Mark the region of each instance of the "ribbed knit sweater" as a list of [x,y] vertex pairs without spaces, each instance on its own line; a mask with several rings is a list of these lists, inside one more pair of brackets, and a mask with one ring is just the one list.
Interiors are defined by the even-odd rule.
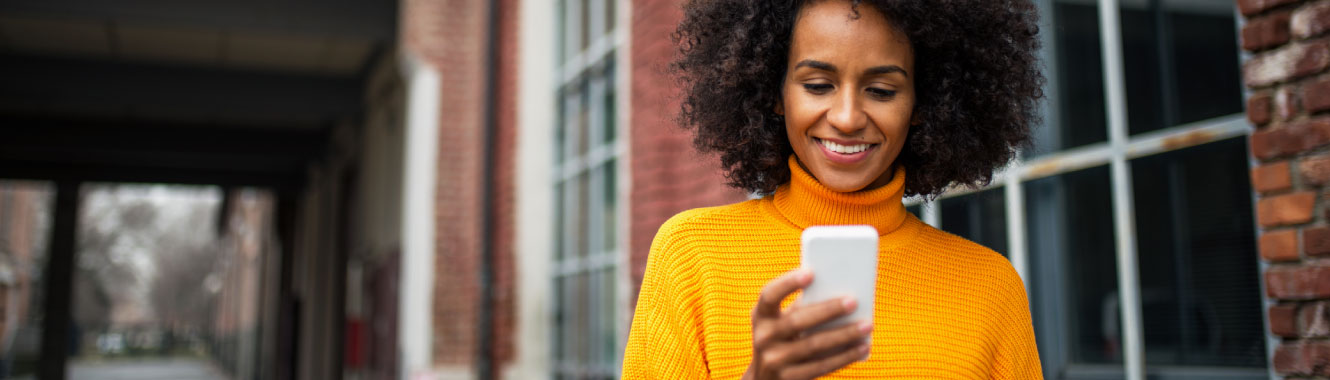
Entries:
[[[771,280],[800,266],[800,232],[812,225],[864,224],[874,226],[881,234],[871,350],[869,360],[854,363],[831,374],[828,378],[863,379],[1042,379],[1025,290],[1018,275],[1004,257],[975,243],[924,224],[902,206],[905,176],[903,169],[897,169],[890,183],[880,188],[852,193],[838,193],[821,185],[791,158],[792,180],[767,197],[725,206],[688,210],[673,217],[662,226],[653,241],[633,320],[623,363],[624,379],[737,379],[745,372],[752,358],[751,314],[762,287]],[[787,308],[797,294],[784,301]]]

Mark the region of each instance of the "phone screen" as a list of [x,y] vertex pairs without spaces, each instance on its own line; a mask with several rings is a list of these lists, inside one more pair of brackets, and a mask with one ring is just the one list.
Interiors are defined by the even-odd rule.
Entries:
[[810,332],[833,328],[847,323],[873,320],[878,257],[878,233],[873,227],[862,225],[845,226],[816,226],[807,228],[802,234],[802,267],[813,270],[813,281],[804,291],[798,302],[803,306],[848,296],[856,298],[858,306],[853,313],[836,319],[811,330]]

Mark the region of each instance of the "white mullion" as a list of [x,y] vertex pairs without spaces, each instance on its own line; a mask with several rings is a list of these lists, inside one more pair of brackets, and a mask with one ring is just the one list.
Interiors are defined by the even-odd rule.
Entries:
[[1128,146],[1127,111],[1118,0],[1099,0],[1100,30],[1102,43],[1105,90],[1105,97],[1107,101],[1109,136],[1112,155],[1110,166],[1112,177],[1113,204],[1118,272],[1119,303],[1122,322],[1124,368],[1127,380],[1144,380],[1145,371],[1141,307],[1140,303],[1134,217],[1134,209],[1130,170],[1126,155]]
[[[1026,242],[1026,225],[1023,182],[1016,176],[1007,176],[1004,181],[1005,189],[1004,196],[1006,216],[1008,248],[1007,246],[1008,257],[1023,283],[1028,285],[1030,282],[1028,264],[1028,254]],[[1029,286],[1025,286],[1028,300],[1029,296]],[[1018,157],[1016,165],[1021,163]]]
[[[1230,115],[1141,134],[1130,138],[1125,149],[1125,158],[1129,160],[1246,135],[1251,132],[1244,115]],[[1003,186],[1009,182],[1009,177],[1016,176],[1021,182],[1048,177],[1112,163],[1114,152],[1113,144],[1099,143],[1041,157],[1031,161],[1018,161],[996,173],[991,184],[977,188],[953,187],[940,196],[939,200],[962,196]],[[903,203],[910,206],[922,204],[922,200],[916,198]]]
[[939,199],[934,201],[922,203],[921,206],[922,221],[927,224],[936,228],[941,228],[941,217],[938,203]]
[[1128,140],[1125,156],[1128,160],[1133,159],[1234,137],[1244,136],[1250,133],[1250,127],[1244,114],[1236,114],[1197,122],[1139,135]]
[[621,35],[617,30],[610,34],[596,37],[590,41],[587,48],[569,56],[566,61],[561,63],[558,70],[560,83],[564,85],[578,81],[579,77],[586,74],[593,68],[613,56],[616,46],[619,46],[622,39]]

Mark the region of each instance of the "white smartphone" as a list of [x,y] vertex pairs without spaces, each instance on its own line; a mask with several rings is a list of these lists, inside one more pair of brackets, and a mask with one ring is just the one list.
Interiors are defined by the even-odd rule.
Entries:
[[[849,225],[845,226],[815,226],[805,229],[802,234],[802,259],[801,266],[813,272],[813,281],[803,292],[797,302],[803,307],[832,299],[849,296],[855,298],[858,305],[854,312],[819,326],[808,332],[813,332],[834,328],[848,323],[862,321],[873,321],[878,258],[878,234],[875,228],[865,225]],[[872,342],[870,336],[865,342]]]

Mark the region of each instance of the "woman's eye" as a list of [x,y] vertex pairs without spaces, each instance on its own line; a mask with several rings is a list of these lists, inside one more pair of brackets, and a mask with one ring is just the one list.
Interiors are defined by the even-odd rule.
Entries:
[[878,88],[871,88],[871,87],[867,89],[867,92],[875,98],[882,99],[891,99],[896,95],[896,91]]
[[833,89],[833,85],[829,84],[803,84],[803,87],[808,91],[815,94],[825,94]]

